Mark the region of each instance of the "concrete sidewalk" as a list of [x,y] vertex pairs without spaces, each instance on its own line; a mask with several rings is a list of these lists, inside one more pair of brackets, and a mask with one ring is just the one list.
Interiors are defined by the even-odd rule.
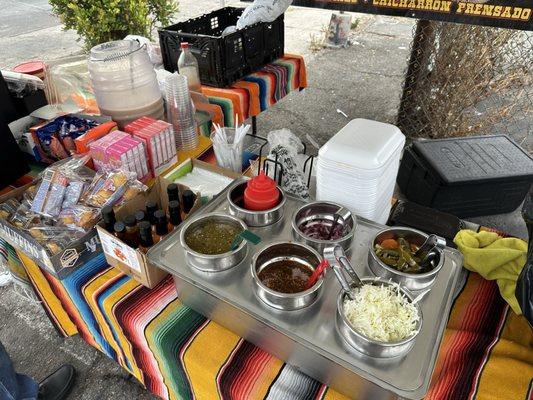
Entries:
[[[52,61],[62,57],[83,53],[83,42],[78,40],[77,32],[70,30],[64,31],[58,18],[52,14],[52,10],[47,0],[0,0],[0,47],[2,55],[0,59],[0,69],[9,69],[22,62],[33,59],[41,59],[47,61]],[[311,36],[320,33],[323,27],[328,24],[332,11],[297,7],[291,7],[285,15],[286,41],[286,52],[298,54],[309,55],[310,51]],[[179,0],[180,11],[175,18],[175,22],[185,20],[208,12],[219,7],[219,0]],[[226,1],[226,5],[245,7],[250,4],[232,0]],[[360,14],[360,18],[372,18]],[[157,40],[156,32],[153,40]]]

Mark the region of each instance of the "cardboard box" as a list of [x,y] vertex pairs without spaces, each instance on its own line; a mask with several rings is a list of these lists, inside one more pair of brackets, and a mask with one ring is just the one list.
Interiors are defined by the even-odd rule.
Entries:
[[[127,274],[148,288],[153,288],[169,274],[150,263],[146,255],[140,251],[129,246],[109,232],[100,224],[97,229],[106,259],[109,264]],[[127,216],[140,209],[144,210],[147,201],[156,201],[163,210],[168,210],[167,187],[176,179],[192,171],[193,168],[200,168],[226,176],[234,180],[241,176],[237,173],[194,159],[189,159],[174,168],[164,177],[158,177],[149,191],[140,194],[119,209],[114,212],[118,220],[122,220]],[[196,201],[189,214],[200,208],[203,200],[197,195]],[[189,188],[178,184],[181,193]],[[168,239],[163,237],[163,241]]]
[[228,169],[222,168],[217,165],[210,164],[193,158],[189,158],[184,161],[175,167],[167,171],[163,176],[166,180],[173,181],[191,172],[195,168],[199,168],[222,175],[228,177],[232,179],[236,179],[242,177],[242,175],[238,173]]
[[79,137],[74,140],[76,148],[77,154],[84,154],[90,151],[89,144],[92,142],[101,138],[105,136],[111,132],[117,130],[117,124],[113,121],[109,121],[101,124],[96,127],[89,130],[83,135]]
[[[107,262],[130,276],[148,288],[153,288],[163,279],[169,274],[149,263],[145,254],[138,250],[131,247],[119,239],[109,232],[100,224],[97,228],[98,233]],[[115,211],[117,220],[122,220],[128,215],[132,214],[138,210],[144,210],[147,201],[156,201],[162,210],[167,210],[168,206],[167,187],[173,182],[159,177],[151,188],[147,192],[141,193],[119,209]],[[195,204],[191,212],[200,207],[200,199],[199,195]],[[186,190],[186,187],[180,186],[180,191]]]
[[[70,244],[68,248],[59,253],[51,256],[46,249],[34,238],[28,233],[18,228],[5,220],[0,219],[0,236],[15,248],[23,252],[30,258],[52,275],[60,279],[64,278],[91,259],[97,252],[101,252],[102,248],[95,228],[93,228],[78,240]],[[28,187],[38,183],[38,180],[16,189],[0,197],[0,204],[11,198],[19,198]]]

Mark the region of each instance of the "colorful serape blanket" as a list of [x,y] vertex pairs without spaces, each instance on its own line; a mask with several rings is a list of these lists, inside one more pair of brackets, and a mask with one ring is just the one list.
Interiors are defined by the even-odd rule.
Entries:
[[[169,277],[152,290],[146,289],[119,271],[107,265],[102,253],[61,282],[44,272],[23,255],[19,254],[31,280],[58,329],[66,335],[74,334],[73,327],[87,342],[115,360],[141,382],[148,390],[164,399],[331,399],[346,399],[342,395],[288,365],[182,304],[178,298],[172,279]],[[525,319],[514,314],[502,299],[494,282],[485,281],[477,274],[471,273],[453,307],[440,351],[427,399],[533,399],[533,335]]]
[[286,54],[281,58],[267,65],[258,71],[247,76],[227,88],[218,88],[203,86],[202,91],[208,98],[210,103],[220,107],[224,116],[224,125],[230,127],[235,126],[235,117],[236,113],[241,122],[266,110],[291,92],[302,89],[307,87],[307,79],[305,63],[302,56]]

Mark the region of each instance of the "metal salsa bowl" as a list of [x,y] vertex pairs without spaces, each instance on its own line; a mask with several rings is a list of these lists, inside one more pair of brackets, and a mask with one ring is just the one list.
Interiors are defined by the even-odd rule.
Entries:
[[399,271],[394,268],[383,263],[376,254],[374,248],[375,244],[386,239],[402,237],[415,245],[420,246],[426,241],[428,235],[420,231],[411,228],[403,227],[392,227],[380,231],[374,237],[371,242],[368,252],[368,264],[373,273],[377,276],[393,280],[408,289],[414,291],[418,291],[427,288],[433,284],[437,275],[444,265],[444,255],[442,248],[438,247],[434,250],[438,253],[438,258],[433,269],[427,272],[419,274],[409,273]]
[[180,242],[185,251],[187,262],[193,267],[199,270],[207,272],[217,272],[226,270],[235,266],[243,261],[247,254],[247,244],[246,240],[242,240],[238,247],[226,253],[209,255],[200,253],[190,248],[185,239],[187,233],[199,227],[209,221],[231,224],[239,227],[243,230],[248,229],[245,223],[241,220],[232,216],[227,215],[220,213],[210,213],[194,218],[185,224],[180,233]]
[[253,289],[256,296],[262,301],[271,307],[281,310],[297,310],[308,306],[312,304],[318,299],[322,289],[323,279],[321,276],[312,287],[304,291],[296,293],[284,293],[273,290],[264,285],[259,278],[259,273],[266,267],[274,262],[285,260],[289,260],[297,262],[305,266],[314,271],[323,258],[313,249],[307,245],[290,242],[277,242],[266,247],[254,255],[251,266],[251,273],[253,281]]
[[275,223],[282,219],[284,207],[286,200],[283,190],[279,187],[277,188],[280,193],[280,201],[274,208],[263,211],[253,211],[244,208],[244,190],[246,189],[247,181],[243,182],[239,180],[228,189],[227,194],[227,199],[229,206],[229,211],[231,215],[242,219],[249,227],[261,227],[270,225]]
[[[345,342],[352,348],[366,355],[377,358],[389,358],[398,357],[406,354],[412,347],[422,327],[422,322],[423,318],[421,309],[418,303],[415,305],[418,311],[420,318],[417,325],[415,334],[397,342],[381,342],[371,339],[356,331],[352,326],[346,317],[344,311],[344,302],[347,294],[341,290],[338,297],[336,319],[335,323],[337,331]],[[363,284],[383,285],[390,286],[394,284],[382,278],[366,278],[360,278]],[[412,302],[414,299],[412,295],[400,285],[400,292]]]
[[[295,239],[314,248],[322,254],[326,247],[338,244],[342,246],[344,250],[349,250],[353,241],[356,224],[356,219],[351,212],[337,203],[324,201],[316,201],[304,205],[295,212],[292,221],[292,228]],[[305,223],[315,220],[324,220],[333,222],[336,214],[339,210],[343,210],[337,223],[342,225],[348,231],[342,238],[334,240],[324,240],[311,238],[307,236],[301,231],[300,226]]]

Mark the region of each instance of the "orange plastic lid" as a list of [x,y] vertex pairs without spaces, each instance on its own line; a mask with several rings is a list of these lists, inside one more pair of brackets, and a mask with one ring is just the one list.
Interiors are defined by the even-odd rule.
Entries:
[[44,72],[45,67],[45,63],[42,61],[37,60],[33,61],[29,61],[18,65],[13,68],[13,71],[20,73],[22,73],[32,75],[40,74],[40,73]]

